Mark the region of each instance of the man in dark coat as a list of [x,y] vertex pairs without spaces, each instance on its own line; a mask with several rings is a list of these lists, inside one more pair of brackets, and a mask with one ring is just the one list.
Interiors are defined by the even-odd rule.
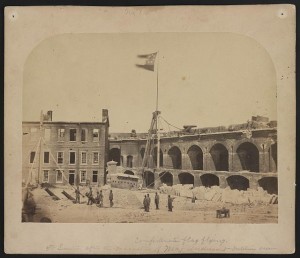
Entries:
[[157,211],[159,208],[159,196],[157,192],[156,191],[155,199],[155,203]]
[[174,199],[170,197],[170,195],[168,195],[168,211],[172,212],[173,204],[172,206],[173,200]]
[[109,199],[110,203],[110,207],[112,207],[114,205],[113,200],[113,194],[112,190],[110,190]]
[[99,205],[100,201],[100,194],[98,189],[97,192],[95,200],[96,205]]
[[79,203],[80,205],[80,193],[79,186],[77,186],[77,189],[75,191],[76,196],[75,203]]
[[147,197],[145,194],[143,202],[145,212],[146,210],[147,212]]
[[103,207],[103,197],[102,190],[100,190],[99,199],[99,206],[102,207]]
[[88,201],[87,205],[92,205],[93,203],[93,197],[92,188],[90,185],[90,190],[87,196],[88,197]]
[[149,194],[147,194],[147,212],[151,211],[150,210],[150,206],[151,200]]

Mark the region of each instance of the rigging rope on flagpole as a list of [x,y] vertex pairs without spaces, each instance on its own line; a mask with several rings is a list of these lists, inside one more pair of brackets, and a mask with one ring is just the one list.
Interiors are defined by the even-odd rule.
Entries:
[[161,116],[160,116],[168,125],[173,127],[179,130],[183,130],[182,129],[173,125],[167,121]]

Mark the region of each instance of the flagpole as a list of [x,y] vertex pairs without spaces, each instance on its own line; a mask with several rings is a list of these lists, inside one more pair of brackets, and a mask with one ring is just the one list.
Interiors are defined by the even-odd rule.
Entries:
[[160,166],[160,134],[159,129],[160,131],[159,124],[159,120],[158,103],[158,85],[158,77],[159,61],[159,50],[157,53],[157,89],[156,106],[156,125],[157,141],[157,168],[161,167]]
[[159,62],[159,52],[157,52],[157,90],[156,94],[157,92],[156,97],[156,111],[158,111],[158,76]]

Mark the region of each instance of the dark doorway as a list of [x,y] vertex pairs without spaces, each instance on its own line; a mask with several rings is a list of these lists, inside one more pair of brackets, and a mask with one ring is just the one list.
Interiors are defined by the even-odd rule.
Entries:
[[123,173],[126,174],[131,175],[135,175],[133,174],[135,173],[129,170],[127,170]]
[[[153,159],[155,167],[157,167],[157,147],[155,147],[152,152]],[[160,162],[159,166],[162,167],[163,167],[163,153],[161,149],[160,150]]]
[[173,146],[168,152],[168,154],[172,161],[172,165],[173,169],[180,169],[182,168],[181,161],[181,152],[179,148],[175,146]]
[[159,174],[159,175],[161,182],[162,183],[167,184],[165,185],[172,186],[173,184],[173,175],[169,172],[163,172]]
[[220,144],[216,144],[211,148],[210,153],[214,163],[215,169],[217,171],[228,171],[228,151],[224,145]]
[[215,186],[219,186],[219,180],[218,176],[211,174],[203,174],[205,175],[201,175],[200,178],[203,186],[208,187]]
[[249,187],[249,180],[246,178],[245,177],[236,175],[237,176],[231,176],[227,178],[227,182],[230,188],[233,190],[233,189],[242,190],[246,191]]
[[180,184],[190,184],[194,185],[194,176],[192,174],[184,172],[185,173],[180,173],[178,176],[178,177]]
[[127,157],[127,167],[132,168],[133,166],[133,156],[129,155]]
[[154,186],[154,173],[150,171],[146,171],[143,173],[144,177],[144,182],[146,187],[149,188],[153,188]]
[[121,160],[120,156],[121,157],[120,153],[120,149],[116,148],[112,148],[109,152],[109,161],[113,161],[117,162],[117,166],[120,166],[120,158]]
[[241,165],[243,170],[248,170],[251,172],[259,172],[259,152],[256,146],[253,144],[249,142],[244,142],[246,143],[242,143],[237,149],[237,153],[240,160]]
[[198,146],[194,145],[190,147],[187,153],[190,159],[192,166],[193,170],[203,170],[203,153],[200,147]]
[[278,181],[277,177],[265,177],[259,180],[258,181],[259,186],[263,188],[265,190],[270,194],[278,194]]
[[75,181],[75,172],[69,172],[69,184],[74,185]]

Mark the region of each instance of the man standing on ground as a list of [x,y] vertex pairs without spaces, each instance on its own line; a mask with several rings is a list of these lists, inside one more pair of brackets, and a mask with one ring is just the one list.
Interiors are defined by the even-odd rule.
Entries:
[[147,197],[145,194],[143,202],[145,212],[147,212]]
[[150,210],[150,206],[151,200],[149,194],[147,194],[147,209],[148,213]]
[[92,188],[90,185],[89,189],[90,187],[90,190],[87,196],[88,197],[88,201],[87,205],[92,205],[93,203],[93,197]]
[[99,199],[99,206],[102,207],[103,207],[103,197],[102,190],[100,190]]
[[113,194],[112,190],[110,190],[109,199],[110,203],[110,207],[113,207],[113,203],[114,205],[113,200]]
[[168,195],[168,211],[172,212],[173,205],[172,204],[173,200],[174,199],[169,196],[171,195]]
[[77,184],[77,189],[75,191],[76,196],[75,203],[79,203],[80,205],[80,192],[79,187]]
[[98,189],[97,192],[95,200],[96,206],[98,206],[100,202],[100,194]]
[[157,192],[156,191],[155,199],[155,203],[157,211],[159,208],[159,196]]

